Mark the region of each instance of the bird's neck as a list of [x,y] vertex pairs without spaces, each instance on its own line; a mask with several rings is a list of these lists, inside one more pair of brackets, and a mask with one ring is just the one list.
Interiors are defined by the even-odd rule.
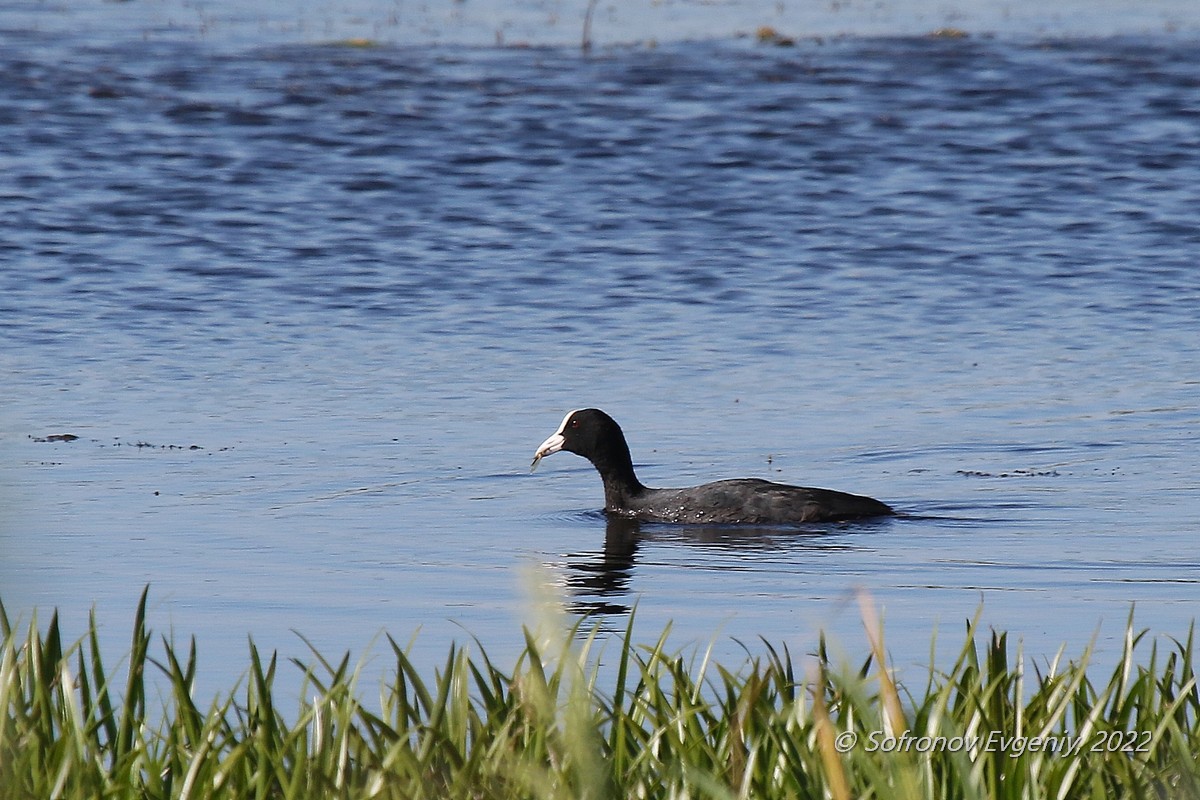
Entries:
[[605,509],[610,510],[621,510],[627,508],[631,499],[641,494],[645,489],[636,476],[627,444],[622,440],[595,456],[593,463],[603,481],[605,496]]

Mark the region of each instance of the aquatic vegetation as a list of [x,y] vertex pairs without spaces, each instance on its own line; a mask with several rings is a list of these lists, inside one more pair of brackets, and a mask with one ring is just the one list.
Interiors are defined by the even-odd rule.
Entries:
[[[766,642],[737,669],[667,649],[668,631],[649,644],[635,643],[632,623],[619,643],[563,635],[551,646],[527,631],[524,651],[511,669],[501,669],[480,649],[452,646],[441,669],[422,676],[397,643],[388,639],[396,670],[371,704],[351,657],[302,663],[306,684],[297,712],[287,714],[276,702],[277,659],[250,646],[247,675],[240,687],[202,707],[192,697],[197,647],[152,646],[142,593],[124,675],[110,673],[101,660],[95,621],[80,642],[64,644],[55,615],[43,632],[34,619],[22,634],[0,606],[0,787],[5,798],[308,798],[554,798],[663,797],[761,798],[1190,797],[1200,796],[1200,697],[1197,693],[1192,633],[1163,647],[1128,627],[1121,659],[1110,675],[1089,675],[1087,651],[1077,661],[1049,660],[1031,671],[1005,634],[969,628],[962,649],[947,672],[930,669],[916,687],[886,668],[880,630],[868,620],[870,648],[861,669],[845,669],[830,663],[823,641],[813,656],[799,658]],[[615,648],[611,686],[595,664],[601,648]],[[171,688],[155,703],[146,686],[156,670]]]

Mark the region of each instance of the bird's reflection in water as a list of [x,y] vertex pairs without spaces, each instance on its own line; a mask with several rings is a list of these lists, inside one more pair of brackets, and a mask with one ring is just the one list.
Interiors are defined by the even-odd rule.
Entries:
[[[629,586],[642,533],[642,522],[610,515],[607,519],[604,546],[600,553],[577,554],[568,558],[566,582],[570,598],[567,605],[571,612],[583,616],[606,618],[621,616],[629,613],[631,609],[626,601],[629,593]],[[593,619],[605,630],[609,629],[604,619]]]
[[565,582],[569,594],[568,610],[590,620],[580,627],[580,634],[585,635],[595,629],[608,633],[624,625],[619,619],[631,612],[633,600],[631,585],[640,547],[648,543],[678,544],[741,555],[756,555],[746,563],[750,569],[755,561],[770,561],[773,554],[783,554],[799,550],[816,551],[859,550],[865,545],[852,543],[838,535],[853,530],[864,532],[887,525],[887,520],[836,524],[818,524],[802,526],[737,526],[677,525],[666,523],[646,523],[609,514],[607,518],[603,551],[569,554],[565,564]]

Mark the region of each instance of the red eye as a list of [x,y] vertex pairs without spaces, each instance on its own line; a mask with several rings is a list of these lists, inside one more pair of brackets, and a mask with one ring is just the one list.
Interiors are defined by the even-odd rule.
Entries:
[[580,422],[576,419],[572,419],[569,425],[572,428],[578,428]]

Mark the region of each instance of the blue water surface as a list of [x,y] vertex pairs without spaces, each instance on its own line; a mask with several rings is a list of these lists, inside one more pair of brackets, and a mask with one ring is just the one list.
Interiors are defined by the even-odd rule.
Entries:
[[[679,646],[708,645],[734,664],[757,636],[808,653],[823,628],[857,659],[865,652],[857,598],[864,593],[880,610],[900,669],[928,662],[932,630],[952,647],[972,614],[1023,639],[1031,656],[1118,646],[1128,614],[1157,634],[1183,636],[1196,613],[1198,566],[1200,87],[1195,40],[1179,35],[1084,38],[907,36],[800,41],[788,48],[731,40],[600,51],[309,44],[213,47],[202,41],[82,41],[65,32],[24,30],[0,47],[0,487],[0,596],[14,620],[59,608],[67,631],[79,634],[93,605],[110,647],[122,652],[138,593],[150,583],[150,623],[163,634],[198,638],[203,693],[230,688],[246,663],[246,640],[304,658],[299,632],[328,654],[376,652],[386,631],[432,669],[452,642],[476,637],[502,665],[549,598],[605,636],[630,619],[653,640],[669,621]],[[747,474],[868,494],[895,505],[901,516],[877,522],[759,530],[646,526],[630,535],[605,524],[599,480],[586,461],[561,453],[529,475],[531,453],[572,407],[602,406],[625,426],[643,482],[670,487]]]

